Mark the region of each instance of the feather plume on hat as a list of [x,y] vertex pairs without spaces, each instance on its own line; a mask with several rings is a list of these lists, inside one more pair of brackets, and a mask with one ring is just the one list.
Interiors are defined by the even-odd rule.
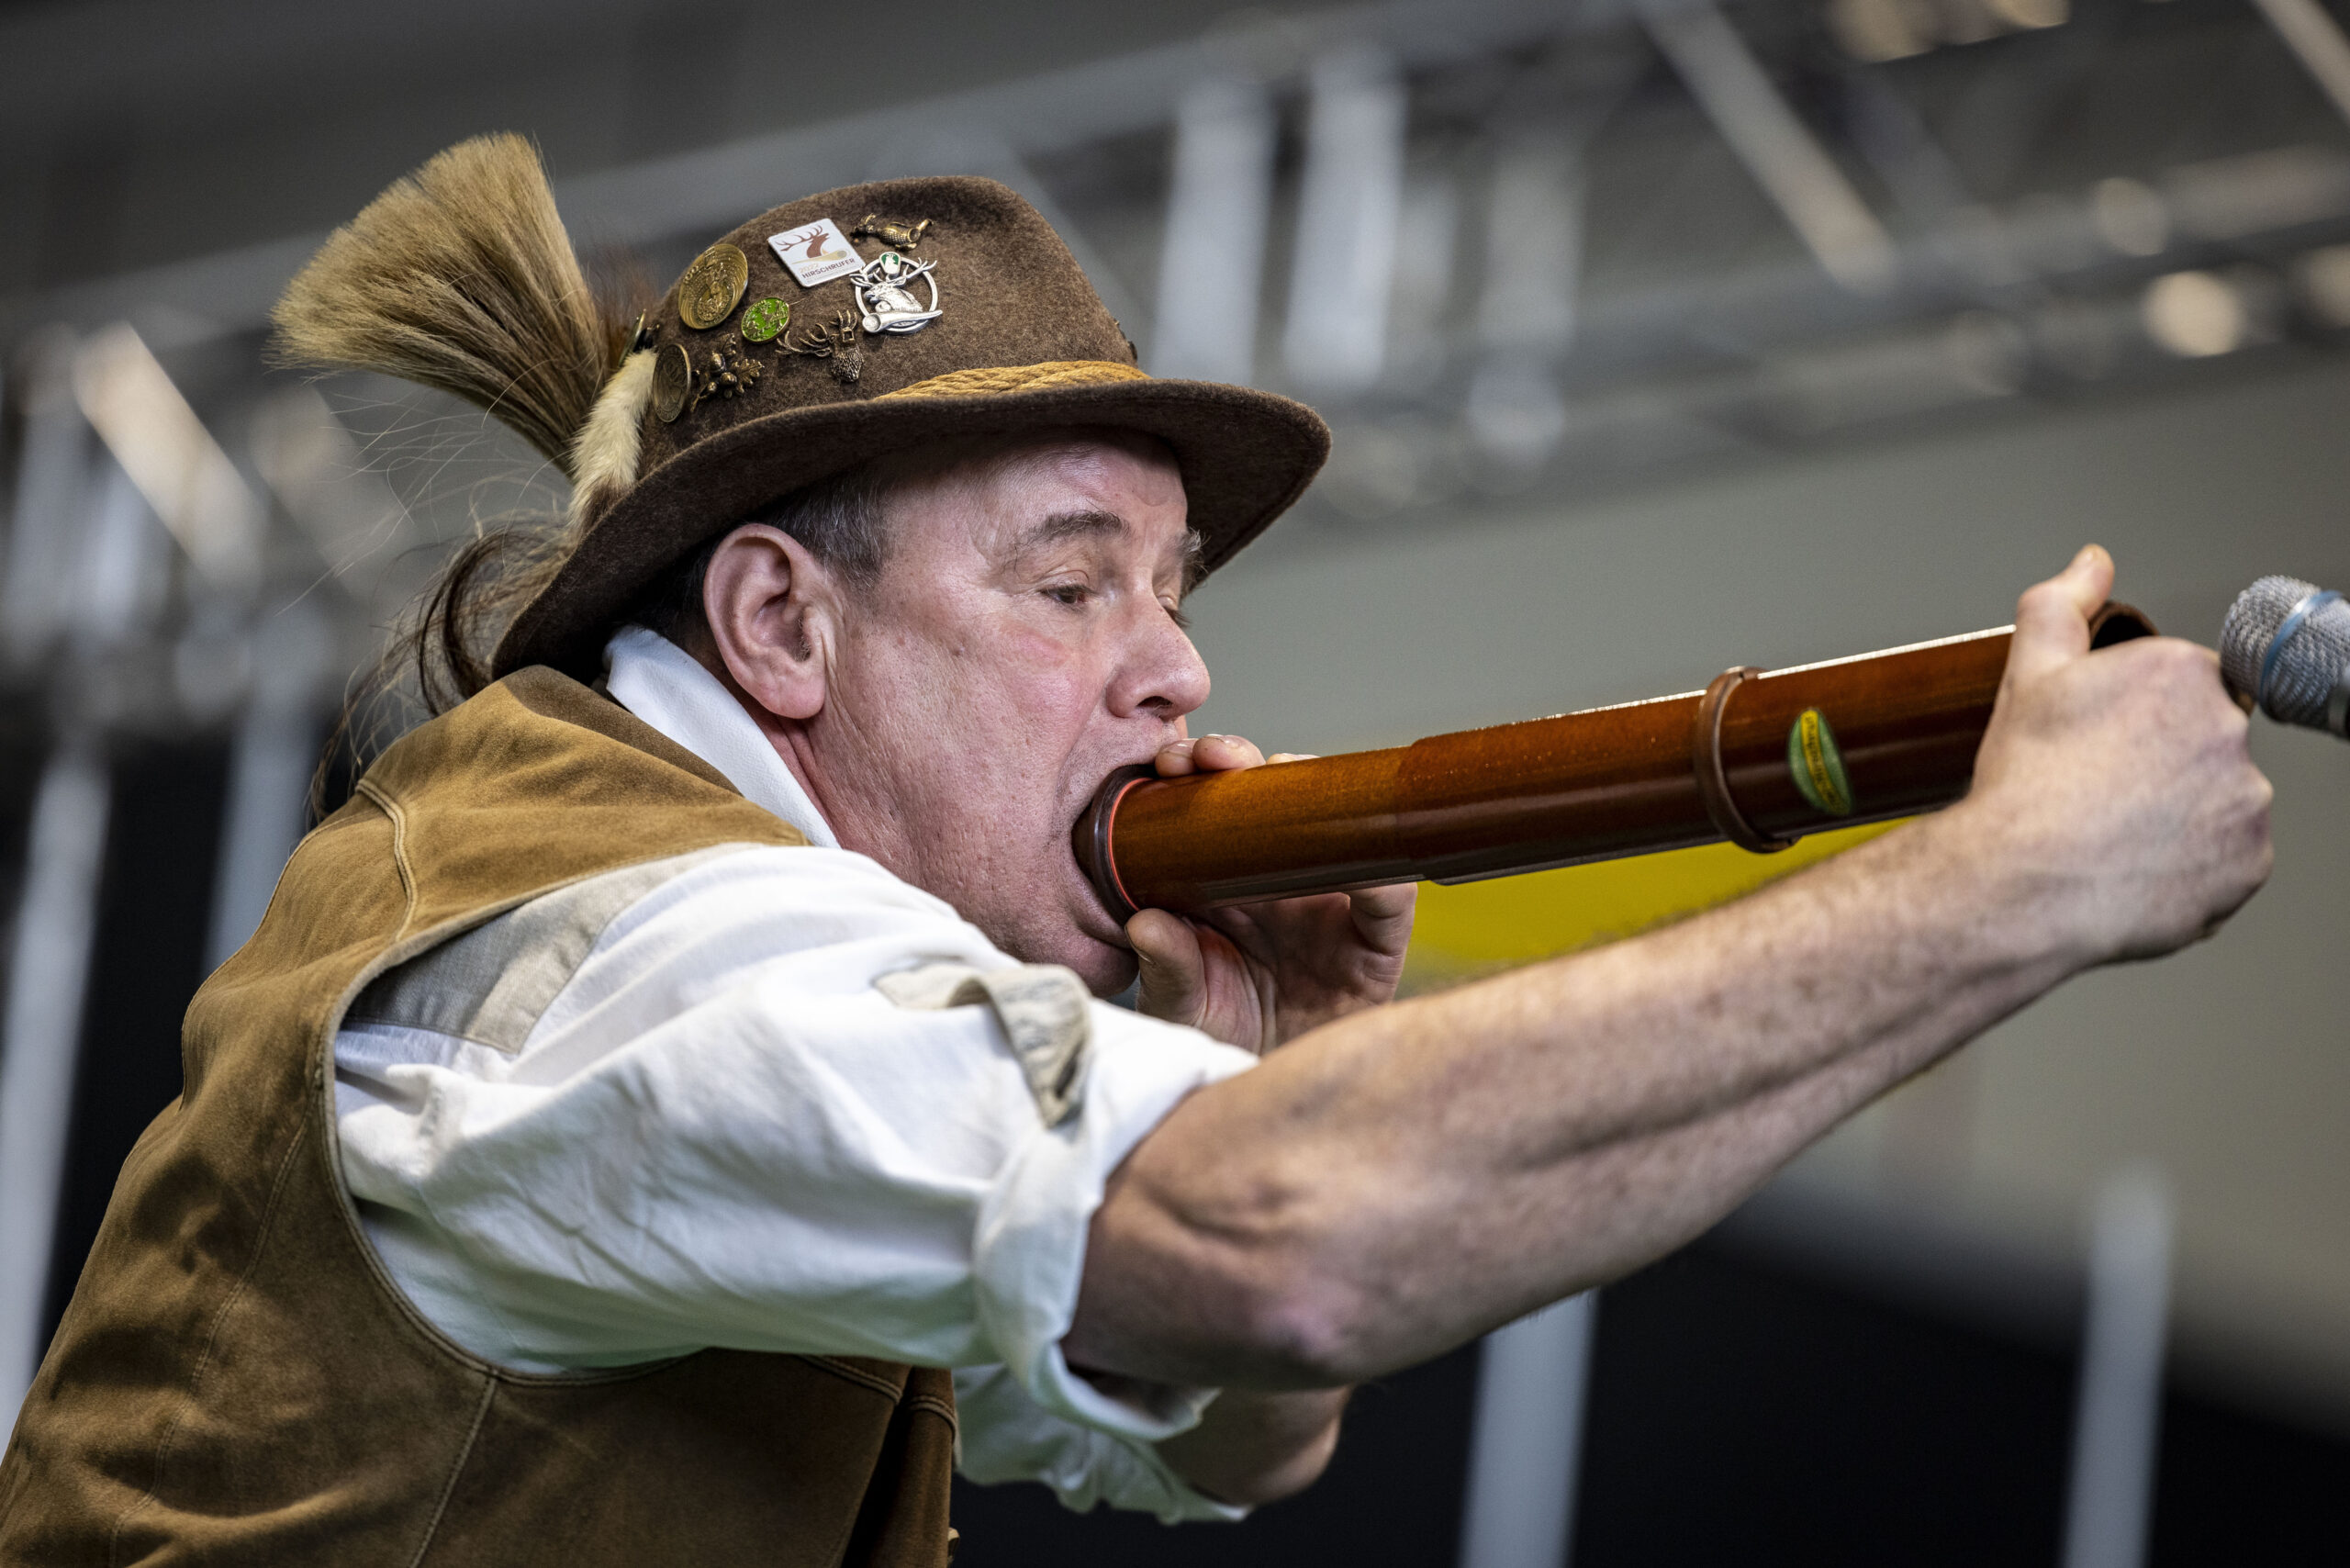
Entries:
[[[285,365],[375,371],[450,392],[495,415],[566,474],[577,495],[635,479],[638,417],[651,398],[650,354],[628,354],[628,322],[590,287],[557,211],[538,152],[524,137],[501,133],[475,138],[435,155],[414,174],[397,181],[331,237],[288,286],[274,309],[273,357]],[[635,408],[598,409],[608,386]]]

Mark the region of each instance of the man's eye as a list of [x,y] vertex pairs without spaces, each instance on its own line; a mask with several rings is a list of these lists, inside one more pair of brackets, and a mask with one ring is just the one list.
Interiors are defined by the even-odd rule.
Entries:
[[1090,588],[1080,584],[1062,584],[1048,588],[1044,590],[1046,596],[1064,605],[1076,606],[1084,603],[1091,596]]

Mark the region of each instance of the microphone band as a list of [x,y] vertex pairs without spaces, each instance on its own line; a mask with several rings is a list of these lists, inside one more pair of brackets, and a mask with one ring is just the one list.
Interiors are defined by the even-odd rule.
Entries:
[[[2303,597],[2281,622],[2263,657],[2255,694],[2255,703],[2266,709],[2272,678],[2288,644],[2312,615],[2329,604],[2342,600],[2343,595],[2335,590],[2315,590]],[[2337,680],[2333,700],[2329,703],[2329,725],[2338,735],[2343,733],[2335,710],[2344,704],[2342,681]]]

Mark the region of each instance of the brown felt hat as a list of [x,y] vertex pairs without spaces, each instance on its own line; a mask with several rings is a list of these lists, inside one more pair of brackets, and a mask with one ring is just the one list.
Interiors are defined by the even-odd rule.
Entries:
[[1297,499],[1328,454],[1327,427],[1304,404],[1243,386],[1150,378],[1060,239],[1032,207],[1002,184],[974,177],[931,177],[848,186],[773,208],[734,230],[701,256],[653,311],[574,447],[576,552],[511,625],[494,656],[496,675],[540,663],[580,674],[599,667],[603,639],[657,575],[713,536],[789,492],[888,453],[948,438],[1083,425],[1134,430],[1163,440],[1179,463],[1207,570],[1222,565]]

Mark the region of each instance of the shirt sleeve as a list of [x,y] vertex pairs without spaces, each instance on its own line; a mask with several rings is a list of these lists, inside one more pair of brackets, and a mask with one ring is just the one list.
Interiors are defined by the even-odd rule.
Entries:
[[995,1480],[1025,1469],[1077,1506],[1102,1500],[1181,1518],[1230,1513],[1183,1488],[1150,1446],[1195,1424],[1214,1391],[1163,1387],[1132,1402],[1111,1398],[1070,1372],[1058,1349],[1073,1316],[1089,1224],[1110,1170],[1188,1093],[1252,1067],[1254,1058],[1198,1033],[1086,999],[1083,1088],[1073,1109],[1049,1126],[1022,1061],[989,1006],[904,1007],[875,986],[880,978],[942,962],[985,972],[1019,967],[944,903],[845,850],[752,848],[699,862],[636,902],[610,924],[515,1055],[394,1025],[352,1025],[337,1039],[338,1116],[344,1176],[393,1274],[435,1323],[476,1354],[531,1371],[625,1365],[706,1348],[857,1355],[986,1372],[964,1414],[966,1451]]
[[1047,1411],[1031,1399],[1007,1367],[957,1368],[954,1376],[961,1429],[957,1466],[966,1478],[983,1484],[1019,1480],[1037,1480],[1051,1487],[1065,1506],[1080,1513],[1100,1505],[1155,1514],[1162,1523],[1241,1520],[1250,1510],[1203,1496],[1177,1475],[1152,1446]]

